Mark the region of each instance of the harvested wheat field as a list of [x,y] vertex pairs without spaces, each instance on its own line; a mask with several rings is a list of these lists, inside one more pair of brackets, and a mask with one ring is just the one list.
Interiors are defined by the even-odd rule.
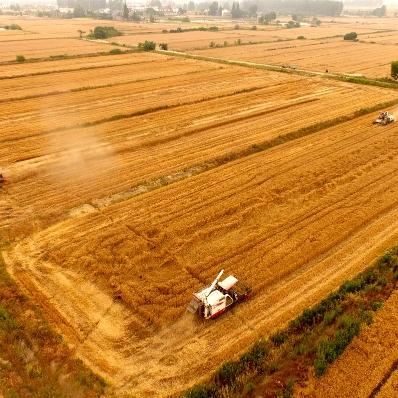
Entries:
[[297,42],[286,42],[284,47],[280,44],[276,47],[270,44],[261,44],[246,46],[238,46],[195,51],[195,54],[234,60],[251,61],[251,62],[294,67],[307,70],[323,72],[327,69],[332,73],[338,73],[359,74],[368,77],[389,77],[391,61],[398,59],[398,46],[356,42],[346,42],[340,39],[323,42],[313,43],[315,42],[295,44]]
[[362,41],[373,43],[389,45],[398,45],[398,31],[395,31],[391,32],[377,33],[365,35],[360,35],[359,38]]
[[156,55],[135,53],[133,54],[105,54],[107,55],[86,56],[78,58],[54,60],[46,60],[38,62],[28,63],[13,64],[12,67],[8,64],[0,64],[0,80],[6,79],[10,77],[23,77],[35,75],[39,75],[82,70],[91,69],[98,69],[106,67],[112,67],[118,65],[125,65],[142,62],[142,63],[150,61],[151,59],[156,60],[160,58]]
[[16,41],[11,44],[8,42],[0,41],[0,62],[10,61],[14,61],[17,55],[23,55],[26,59],[35,58],[44,58],[54,56],[68,55],[91,54],[102,52],[108,52],[118,47],[109,44],[77,39],[59,39],[55,40],[43,39],[44,40],[21,41]]
[[[0,16],[0,26],[16,22],[23,31],[0,31],[0,172],[6,179],[0,178],[0,286],[7,289],[0,294],[0,343],[12,341],[6,358],[0,348],[0,380],[8,375],[8,389],[20,383],[19,396],[32,397],[23,380],[34,383],[42,366],[41,385],[45,387],[46,375],[67,390],[69,377],[76,389],[65,392],[65,398],[100,396],[145,398],[175,396],[206,378],[222,364],[246,351],[257,338],[270,336],[307,308],[322,299],[345,280],[355,275],[398,240],[398,122],[383,127],[371,124],[377,112],[387,106],[397,117],[397,89],[342,82],[339,76],[279,72],[200,59],[169,52],[142,52],[128,48],[146,40],[168,43],[169,48],[211,57],[293,67],[318,72],[359,74],[369,77],[387,77],[392,59],[398,59],[395,19],[373,18],[323,18],[321,26],[286,29],[272,25],[250,29],[254,19],[245,21],[235,30],[236,21],[192,15],[191,22],[160,20],[154,23],[142,22]],[[368,396],[382,398],[395,395],[398,382],[395,308],[398,297],[394,292],[371,326],[364,330],[322,379],[311,380],[306,390],[296,390],[300,397]],[[235,307],[215,321],[203,321],[185,312],[192,293],[210,283],[221,269],[235,275],[253,289],[251,299]],[[87,32],[99,25],[114,26],[124,34],[104,41],[80,40],[78,30]],[[70,351],[58,349],[59,340],[53,337],[45,349],[35,348],[46,333],[38,326],[47,322],[64,337]],[[221,30],[161,33],[166,29],[214,26]],[[359,42],[344,42],[341,36],[354,29],[359,35]],[[80,358],[109,384],[103,382],[73,358]],[[44,317],[37,321],[29,306],[39,307]],[[30,346],[23,346],[19,339],[20,323]],[[0,398],[18,396],[2,390],[0,381]],[[115,49],[130,50],[125,54],[109,54]],[[211,41],[226,47],[207,49]],[[15,62],[17,54],[25,56],[27,62]],[[15,331],[13,341],[3,324]],[[18,314],[18,322],[11,321],[11,310]],[[30,350],[39,359],[33,367]],[[30,298],[23,306],[19,294]],[[7,365],[10,358],[22,368]]]
[[[182,59],[177,59],[169,57],[162,57],[157,55],[135,54],[126,57],[124,62],[109,66],[98,68],[86,67],[85,62],[81,68],[77,59],[76,66],[70,69],[69,62],[65,72],[62,67],[58,70],[56,66],[51,73],[36,73],[24,75],[18,78],[0,79],[0,89],[2,93],[1,102],[23,99],[29,97],[43,97],[50,94],[82,90],[93,87],[110,86],[114,84],[127,82],[140,81],[178,74],[179,68],[181,73],[186,73],[215,68],[215,64],[201,63],[195,63]],[[42,62],[44,69],[52,65],[51,62]],[[89,59],[90,63],[95,61],[95,57]],[[109,61],[113,60],[113,56],[109,56]]]
[[[397,343],[398,331],[398,295],[396,291],[389,299],[377,315],[373,324],[365,329],[361,333],[351,344],[339,359],[330,368],[324,378],[317,381],[313,379],[306,391],[299,391],[297,397],[328,397],[333,398],[346,397],[361,398],[359,397],[390,398],[398,396],[398,347]],[[348,369],[350,377],[346,378]]]
[[[0,15],[0,26],[10,24],[17,24],[22,27],[22,32],[12,31],[16,35],[23,33],[31,38],[74,38],[79,37],[78,29],[88,34],[95,26],[113,26],[125,34],[143,33],[150,32],[160,32],[164,29],[174,28],[176,24],[172,22],[167,23],[148,23],[144,22],[136,23],[131,22],[99,20],[84,18],[62,19],[41,18],[24,16],[25,17],[15,17]],[[1,32],[0,37],[4,34]]]
[[[232,46],[238,39],[243,44],[247,43],[266,42],[273,42],[277,43],[282,40],[295,40],[299,36],[304,36],[308,39],[333,38],[337,36],[342,36],[347,33],[344,26],[330,24],[326,24],[319,27],[304,27],[293,29],[289,29],[273,26],[266,29],[262,27],[256,30],[245,29],[235,30],[223,30],[214,32],[204,31],[197,31],[177,33],[171,33],[149,34],[118,36],[114,41],[120,44],[135,46],[140,42],[147,40],[151,40],[161,44],[163,42],[168,43],[170,49],[177,50],[192,50],[209,48],[211,41],[216,45],[223,46],[225,42]],[[379,31],[373,29],[365,28],[357,28],[358,33],[372,34]],[[250,48],[246,48],[250,54]]]
[[[393,125],[382,128],[371,125],[371,116],[365,116],[253,156],[249,156],[194,177],[88,214],[68,219],[36,233],[15,245],[7,254],[6,261],[12,273],[45,308],[48,315],[75,346],[76,352],[96,370],[113,382],[118,395],[159,396],[175,393],[204,377],[224,360],[243,350],[259,335],[267,335],[329,292],[345,279],[355,274],[398,238],[398,154],[397,127]],[[213,323],[198,323],[184,313],[190,294],[212,279],[221,267],[243,278],[253,289],[253,298]]]
[[[99,206],[119,200],[136,185],[153,179],[169,176],[195,166],[211,164],[213,160],[296,131],[304,127],[343,116],[349,116],[359,109],[396,98],[395,91],[366,86],[358,86],[354,94],[351,86],[340,82],[253,70],[247,68],[224,66],[190,60],[170,59],[162,63],[162,69],[150,61],[137,75],[137,65],[122,66],[128,73],[108,75],[112,86],[60,94],[54,93],[50,83],[51,79],[68,88],[73,75],[73,87],[86,84],[88,75],[97,74],[97,84],[104,84],[105,73],[90,70],[80,72],[80,81],[73,71],[63,74],[0,80],[0,85],[20,85],[21,90],[32,84],[32,93],[38,92],[37,98],[4,100],[0,116],[0,155],[3,167],[13,182],[7,189],[9,202],[2,210],[10,215],[2,223],[4,236],[25,235],[35,229],[61,219],[82,205]],[[119,81],[121,76],[127,79],[134,75],[135,80]],[[15,115],[11,121],[7,115],[12,109]],[[40,84],[45,77],[47,86]]]

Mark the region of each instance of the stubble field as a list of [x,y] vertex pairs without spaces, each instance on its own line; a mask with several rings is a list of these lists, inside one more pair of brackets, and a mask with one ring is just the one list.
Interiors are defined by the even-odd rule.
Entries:
[[[350,84],[268,72],[154,55],[128,55],[131,63],[127,65],[32,76],[0,80],[4,96],[0,118],[0,151],[3,164],[11,180],[16,182],[7,188],[10,200],[4,211],[8,211],[9,218],[2,221],[5,235],[26,234],[38,226],[45,226],[82,205],[98,206],[113,201],[137,185],[158,178],[169,176],[199,164],[210,164],[215,159],[288,134],[310,125],[349,115],[363,108],[394,99],[395,91],[360,85],[353,94]],[[89,82],[89,89],[80,90]],[[11,111],[14,116],[11,121],[8,116]]]
[[315,41],[298,40],[275,44],[273,43],[252,45],[248,48],[247,46],[239,46],[195,51],[194,54],[227,59],[244,61],[290,67],[318,72],[341,73],[362,75],[368,77],[386,77],[390,75],[391,61],[398,58],[398,45],[394,44],[379,44],[356,42],[346,42],[340,38],[331,40]]
[[[118,396],[159,397],[176,394],[205,378],[225,360],[240,354],[259,336],[268,336],[358,271],[398,240],[398,124],[383,127],[371,125],[376,114],[358,116],[369,108],[397,100],[396,90],[364,85],[354,85],[320,77],[308,77],[156,54],[136,53],[0,66],[0,167],[8,179],[0,195],[0,241],[10,245],[3,255],[9,272],[36,304],[40,305],[51,324],[64,335],[76,354],[110,382],[110,390]],[[184,312],[192,293],[211,281],[222,267],[253,287],[253,298],[214,322],[201,322]],[[293,40],[295,51],[303,51],[303,63],[313,47],[333,59],[342,46],[377,45],[369,44]],[[284,42],[262,45],[265,52],[286,53],[286,63],[299,62]],[[257,45],[208,50],[212,57],[225,50],[256,57]],[[377,75],[385,68],[374,61],[364,62],[357,52],[355,58],[361,68]],[[83,21],[60,22],[59,31],[40,30],[41,34],[65,34]],[[335,66],[348,74],[352,66],[340,57]],[[397,384],[394,371],[380,394]],[[385,375],[384,370],[373,374],[372,383],[377,385]],[[36,51],[37,40],[23,42],[27,51]],[[328,391],[332,384],[325,378],[318,390]],[[364,31],[381,29],[375,19],[375,27],[363,26]],[[270,148],[253,155],[255,150],[268,143]],[[32,20],[38,29],[43,29],[41,20]],[[85,53],[85,48],[71,46],[79,54]],[[309,134],[297,139],[299,131]],[[391,341],[391,358],[396,351]]]

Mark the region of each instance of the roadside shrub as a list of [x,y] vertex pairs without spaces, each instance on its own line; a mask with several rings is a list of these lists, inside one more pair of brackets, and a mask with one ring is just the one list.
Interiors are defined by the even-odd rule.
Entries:
[[351,32],[344,35],[344,40],[348,40],[350,41],[357,40],[357,33],[355,32]]
[[0,330],[3,330],[9,332],[17,328],[18,328],[18,323],[6,309],[2,307],[0,307]]
[[321,376],[325,371],[328,365],[336,360],[339,355],[343,352],[346,347],[352,340],[355,336],[359,334],[360,328],[360,321],[348,315],[341,316],[340,323],[341,329],[337,330],[332,340],[327,339],[321,340],[317,349],[317,355],[314,364],[315,372],[317,377]]
[[235,30],[239,30],[240,28],[240,27],[237,23],[234,27]]
[[165,51],[168,50],[168,44],[166,43],[160,43],[159,46],[160,49]]
[[93,32],[89,36],[89,37],[93,37],[97,39],[104,39],[116,36],[119,36],[123,34],[113,27],[107,26],[96,26]]
[[294,381],[291,377],[288,381],[285,389],[282,396],[284,397],[282,398],[291,398],[293,397]]
[[168,33],[168,30],[167,29],[163,29],[162,32],[163,33]]
[[324,318],[323,321],[325,325],[329,325],[333,323],[337,316],[341,314],[342,312],[342,307],[339,305],[337,305],[335,309],[328,311],[324,314]]
[[228,46],[228,42],[226,41],[225,40],[223,44],[225,48],[226,47]]
[[251,27],[251,30],[257,30],[257,26],[255,25]]
[[211,31],[217,31],[220,29],[216,26],[210,26],[208,30]]
[[306,39],[305,38],[305,36],[301,35],[297,37],[297,39],[302,40]]
[[225,362],[218,371],[216,375],[216,379],[220,384],[225,385],[232,385],[235,381],[241,370],[241,365],[239,364],[240,363],[228,361],[230,362]]
[[215,46],[215,42],[213,41],[212,41],[209,43],[209,47],[212,48],[216,47]]
[[256,342],[250,350],[241,356],[239,362],[242,366],[242,368],[258,368],[261,364],[266,356],[267,356],[269,352],[269,348],[265,340],[260,339]]
[[4,26],[4,29],[9,30],[22,30],[22,28],[17,24],[10,24],[12,25],[8,25]]
[[391,62],[391,77],[396,80],[398,79],[398,61],[395,61]]
[[122,50],[118,48],[115,48],[111,50],[108,52],[111,54],[122,54]]
[[372,302],[371,306],[373,311],[376,311],[380,309],[381,307],[382,309],[383,303],[379,301],[375,301],[373,302]]
[[17,55],[16,57],[16,61],[22,63],[23,61],[24,63],[26,59],[25,56],[21,55]]
[[215,388],[204,385],[199,385],[191,388],[191,389],[184,393],[183,398],[211,398],[215,396]]
[[144,51],[151,51],[155,50],[156,46],[156,44],[155,42],[146,40],[144,43],[140,43],[138,44],[138,48]]
[[288,338],[287,334],[285,332],[281,331],[271,337],[271,340],[275,346],[279,346],[283,344]]

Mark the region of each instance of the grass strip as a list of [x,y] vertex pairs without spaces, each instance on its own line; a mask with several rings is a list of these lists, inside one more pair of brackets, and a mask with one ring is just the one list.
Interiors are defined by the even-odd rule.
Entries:
[[397,287],[398,275],[398,246],[395,246],[384,254],[373,264],[354,278],[343,283],[339,288],[317,304],[305,310],[285,328],[272,335],[268,340],[264,338],[260,339],[245,353],[239,359],[225,362],[207,382],[195,386],[181,395],[185,398],[216,398],[256,396],[268,397],[292,397],[294,383],[304,384],[308,379],[309,370],[312,368],[317,377],[321,377],[327,369],[341,354],[363,327],[371,324],[374,314],[390,296]]

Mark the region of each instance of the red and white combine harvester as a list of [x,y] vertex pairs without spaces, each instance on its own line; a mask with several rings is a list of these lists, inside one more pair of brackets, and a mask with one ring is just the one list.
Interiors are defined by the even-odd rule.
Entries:
[[384,125],[386,125],[395,122],[395,116],[390,113],[386,111],[383,111],[382,113],[381,111],[377,119],[373,121],[373,124]]
[[211,285],[193,294],[193,298],[187,308],[188,311],[192,313],[197,313],[202,317],[206,319],[212,319],[220,315],[235,304],[244,300],[249,296],[251,289],[238,281],[238,279],[231,275],[220,282],[219,281],[224,271],[222,269]]

